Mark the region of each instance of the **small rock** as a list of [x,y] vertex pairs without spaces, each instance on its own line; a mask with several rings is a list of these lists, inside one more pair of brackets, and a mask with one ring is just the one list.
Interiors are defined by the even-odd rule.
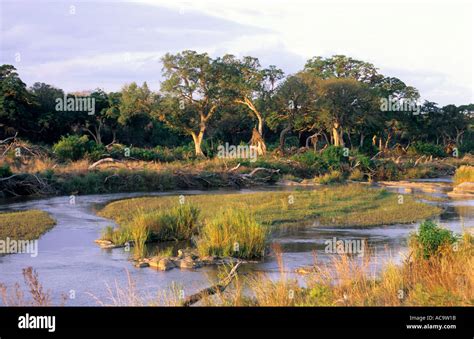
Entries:
[[140,268],[148,267],[150,266],[149,263],[145,262],[140,262],[136,264],[135,267]]
[[161,258],[163,259],[155,260],[150,260],[149,265],[151,267],[157,268],[158,270],[165,271],[169,270],[175,267],[174,263],[169,259],[167,258]]

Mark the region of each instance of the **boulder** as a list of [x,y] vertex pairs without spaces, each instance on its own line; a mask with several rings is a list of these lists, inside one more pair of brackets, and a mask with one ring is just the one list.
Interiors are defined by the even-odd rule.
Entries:
[[175,267],[175,265],[172,260],[171,260],[167,258],[160,258],[162,259],[157,259],[153,260],[153,259],[149,261],[149,266],[151,267],[159,269],[157,270],[165,271],[169,270]]

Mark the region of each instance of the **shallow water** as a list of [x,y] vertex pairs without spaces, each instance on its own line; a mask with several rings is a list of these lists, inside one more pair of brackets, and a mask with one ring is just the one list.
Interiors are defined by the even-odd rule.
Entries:
[[[37,272],[45,288],[50,290],[56,302],[60,300],[62,294],[75,295],[74,299],[68,299],[65,305],[98,305],[97,299],[106,304],[111,303],[109,289],[115,292],[116,286],[126,288],[129,274],[140,294],[146,298],[152,298],[176,283],[184,290],[185,296],[207,286],[216,279],[216,269],[207,266],[196,270],[184,270],[176,269],[166,272],[162,272],[149,268],[136,269],[129,260],[129,253],[120,248],[109,250],[100,249],[94,242],[100,235],[102,229],[113,222],[95,215],[94,210],[113,200],[146,195],[217,194],[233,192],[246,193],[256,190],[242,190],[238,191],[221,190],[217,191],[178,191],[162,193],[138,193],[77,196],[75,204],[70,204],[68,196],[43,199],[4,203],[0,207],[0,211],[28,209],[39,209],[50,213],[57,221],[57,225],[38,240],[38,256],[34,258],[27,254],[19,254],[0,256],[0,281],[10,287],[16,282],[22,282],[22,268],[32,266]],[[325,253],[326,241],[335,238],[339,240],[365,239],[371,248],[370,255],[373,259],[371,267],[376,273],[387,260],[398,262],[406,251],[407,236],[417,228],[417,224],[363,228],[333,228],[321,226],[292,227],[284,229],[274,235],[274,242],[279,243],[282,250],[285,270],[291,274],[296,268],[313,264],[315,259],[319,262],[327,262],[334,259],[335,254]],[[449,199],[445,202],[430,202],[446,208],[437,221],[443,225],[459,233],[465,228],[474,226],[474,200],[453,200]],[[260,263],[246,265],[241,269],[241,273],[259,271],[266,272],[272,277],[278,277],[279,267],[274,257],[270,256]],[[268,187],[261,190],[289,190],[292,188]],[[394,187],[389,190],[403,193],[403,188]],[[435,192],[426,194],[445,196],[444,192]],[[450,182],[443,177],[442,182]]]

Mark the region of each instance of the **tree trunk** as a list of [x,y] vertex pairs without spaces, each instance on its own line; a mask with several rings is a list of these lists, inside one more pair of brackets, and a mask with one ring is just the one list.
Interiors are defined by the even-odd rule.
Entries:
[[282,154],[285,154],[285,149],[284,151],[285,145],[285,141],[287,133],[291,131],[291,126],[289,123],[281,132],[280,134],[279,147]]
[[201,128],[199,133],[197,134],[193,132],[191,132],[191,136],[192,136],[195,148],[195,155],[198,157],[205,157],[201,147],[205,130],[205,129]]
[[[257,130],[260,135],[260,143],[266,144],[264,143],[263,134],[264,121],[261,114],[256,108],[253,104],[251,100],[246,97],[245,96],[244,100],[236,100],[237,103],[245,105],[250,109],[257,119],[258,123],[257,128]],[[266,146],[264,145],[264,149],[266,150]]]
[[342,129],[339,123],[338,122],[334,122],[332,131],[334,146],[344,146],[344,143],[342,135]]
[[360,139],[360,148],[362,148],[364,143],[364,138],[365,138],[364,134],[361,134]]

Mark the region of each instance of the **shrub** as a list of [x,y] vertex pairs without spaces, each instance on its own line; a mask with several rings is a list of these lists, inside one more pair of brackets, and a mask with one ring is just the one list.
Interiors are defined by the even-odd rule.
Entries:
[[442,146],[437,145],[430,143],[426,143],[418,141],[409,146],[408,152],[411,154],[420,155],[425,155],[439,157],[443,157],[447,156]]
[[456,171],[454,177],[454,181],[456,185],[460,184],[464,182],[474,182],[474,166],[460,166]]
[[347,162],[348,161],[348,157],[344,155],[344,149],[343,147],[335,146],[330,146],[323,150],[321,154],[321,159],[325,167],[332,170],[340,169],[342,164]]
[[198,252],[203,256],[212,255],[224,257],[229,256],[247,259],[261,257],[265,249],[268,232],[267,228],[256,221],[253,216],[246,211],[229,209],[219,214],[213,219],[205,223],[201,231],[200,238],[197,243]]
[[452,231],[437,226],[434,222],[428,220],[421,223],[418,232],[411,236],[410,243],[411,247],[415,249],[415,256],[427,259],[433,255],[437,254],[439,250],[444,245],[452,245],[458,240]]
[[339,183],[343,181],[344,177],[341,171],[335,170],[332,171],[321,176],[315,178],[315,181],[320,184],[328,184]]
[[7,164],[5,164],[0,166],[0,178],[3,178],[11,176],[13,174],[10,168]]
[[356,168],[350,173],[349,178],[350,180],[357,181],[363,181],[364,179],[364,174],[359,168]]
[[376,162],[375,169],[376,170],[375,175],[374,175],[376,179],[381,180],[397,180],[399,177],[399,171],[397,166],[394,161],[388,160],[381,160]]
[[82,136],[72,135],[67,136],[63,136],[60,141],[53,145],[53,150],[57,157],[62,161],[66,161],[70,160],[74,161],[83,158],[86,154],[90,146],[88,138],[86,135]]

